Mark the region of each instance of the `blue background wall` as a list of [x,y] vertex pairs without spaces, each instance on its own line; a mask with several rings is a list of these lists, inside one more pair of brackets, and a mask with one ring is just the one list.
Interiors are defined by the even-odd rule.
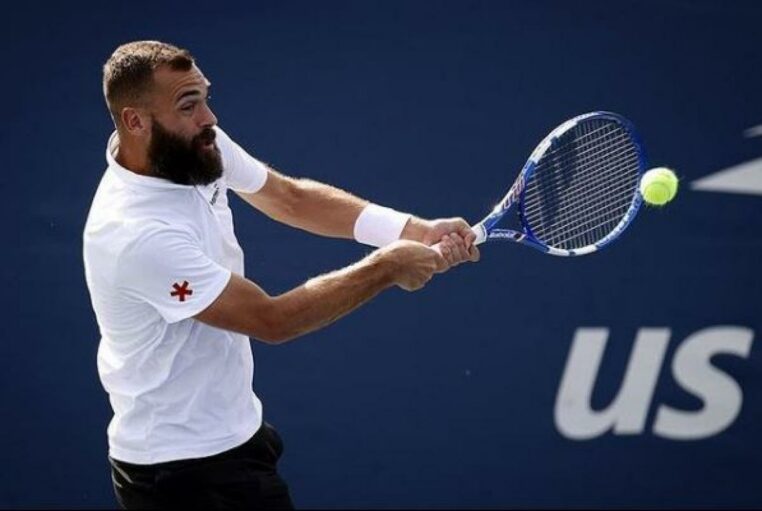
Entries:
[[[15,3],[5,11],[0,43],[2,99],[0,206],[6,232],[0,268],[4,317],[0,346],[0,506],[113,507],[104,434],[111,412],[94,367],[98,333],[85,285],[81,257],[81,233],[91,198],[104,167],[105,142],[112,128],[100,94],[101,66],[117,45],[135,39],[161,39],[189,48],[214,84],[212,105],[226,131],[254,154],[293,175],[326,181],[378,202],[427,217],[459,215],[477,221],[502,194],[534,146],[555,124],[584,111],[607,109],[625,114],[640,128],[652,163],[673,165],[684,180],[679,200],[664,210],[643,211],[622,240],[603,253],[580,259],[558,259],[510,244],[483,247],[483,261],[443,275],[417,294],[393,290],[328,329],[279,348],[256,343],[255,388],[287,444],[282,468],[299,507],[760,506],[762,367],[756,338],[761,330],[762,196],[691,191],[689,182],[761,155],[762,139],[744,137],[743,131],[762,122],[762,6],[757,2],[672,1],[668,2],[390,2],[104,3],[86,6]],[[602,411],[616,396],[638,332],[645,327],[669,328],[671,335],[643,431],[624,435],[609,431],[583,442],[561,434],[553,418],[557,395],[575,333],[582,327],[607,327],[611,334],[592,395],[592,407]],[[652,433],[659,404],[695,412],[709,405],[679,384],[670,368],[676,351],[688,335],[720,324],[750,329],[754,337],[748,356],[718,355],[711,364],[737,382],[744,400],[738,416],[717,435],[676,442]],[[359,259],[368,249],[351,242],[322,239],[273,223],[236,200],[233,206],[249,277],[272,293],[285,291],[310,277]]]

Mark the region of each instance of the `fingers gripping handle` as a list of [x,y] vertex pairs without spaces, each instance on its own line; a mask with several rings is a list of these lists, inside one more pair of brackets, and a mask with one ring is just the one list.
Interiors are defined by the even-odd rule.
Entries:
[[[476,237],[473,243],[475,245],[479,245],[483,243],[487,240],[487,234],[483,224],[479,223],[471,227],[472,230],[476,236]],[[432,245],[432,248],[436,250],[441,254],[442,254],[440,246],[441,242]]]
[[[486,230],[481,223],[471,227],[471,228],[475,236],[472,247],[474,250],[476,246],[486,241],[487,237]],[[448,260],[448,256],[445,256],[442,250],[442,243],[441,241],[429,247],[434,250],[441,256],[443,260]],[[447,270],[448,266],[443,266],[437,270],[437,274]],[[475,259],[469,259],[473,261],[477,261],[478,257]]]

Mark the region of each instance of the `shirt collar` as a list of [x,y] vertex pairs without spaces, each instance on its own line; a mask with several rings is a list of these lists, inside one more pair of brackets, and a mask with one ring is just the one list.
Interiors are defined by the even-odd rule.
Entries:
[[193,185],[187,185],[177,184],[165,179],[151,176],[141,175],[127,169],[117,162],[115,158],[119,143],[118,133],[115,130],[110,137],[107,146],[106,157],[109,169],[123,181],[130,184],[157,189],[184,189],[193,188]]

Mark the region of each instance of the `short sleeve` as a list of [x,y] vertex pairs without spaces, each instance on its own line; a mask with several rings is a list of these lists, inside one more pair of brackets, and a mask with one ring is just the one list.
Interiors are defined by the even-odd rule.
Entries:
[[217,138],[217,144],[220,150],[224,169],[223,174],[227,187],[239,192],[252,193],[260,190],[265,184],[268,173],[267,167],[249,154],[235,142],[220,128],[216,126]]
[[230,278],[231,272],[215,262],[204,253],[199,244],[190,233],[178,228],[166,227],[158,227],[148,231],[124,250],[118,260],[118,287],[133,298],[146,302],[156,309],[169,324],[192,317],[207,308],[222,293]]

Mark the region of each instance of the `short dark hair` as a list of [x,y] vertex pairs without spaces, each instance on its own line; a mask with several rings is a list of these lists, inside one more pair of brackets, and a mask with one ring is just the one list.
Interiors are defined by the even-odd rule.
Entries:
[[126,105],[139,103],[152,84],[154,71],[161,66],[169,66],[172,70],[185,71],[190,70],[194,64],[194,58],[188,51],[169,44],[157,41],[136,41],[119,46],[105,63],[103,70],[103,91],[107,105],[115,122],[119,124],[120,109]]

